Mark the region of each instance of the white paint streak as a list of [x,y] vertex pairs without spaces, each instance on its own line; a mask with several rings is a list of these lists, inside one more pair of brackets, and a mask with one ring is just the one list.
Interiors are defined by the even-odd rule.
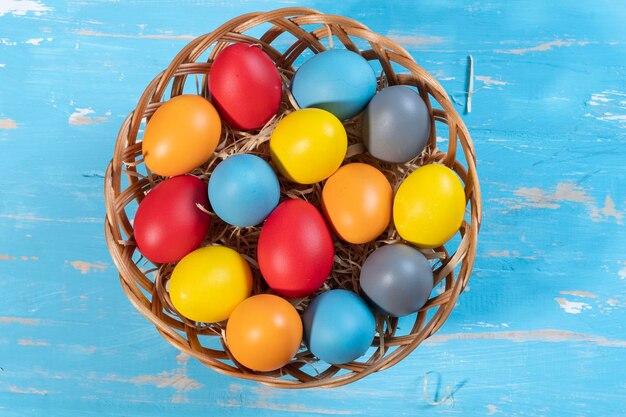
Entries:
[[73,261],[69,262],[74,269],[79,270],[82,274],[86,274],[92,271],[105,270],[108,266],[102,262],[96,263],[91,263],[84,261],[76,260],[78,261]]
[[107,111],[106,116],[90,116],[96,113],[92,108],[76,108],[74,113],[72,113],[69,117],[68,123],[71,125],[85,125],[96,124],[101,123],[107,121],[110,114],[111,113]]
[[[16,256],[13,256],[5,254],[0,254],[0,261],[14,261],[18,259]],[[36,260],[39,258],[35,256],[26,256],[22,255],[19,259],[23,261]]]
[[484,83],[485,86],[500,86],[507,85],[510,83],[500,80],[494,79],[490,76],[475,76],[475,79]]
[[24,389],[14,386],[9,386],[8,391],[12,393],[21,394],[42,395],[46,395],[50,392],[49,391],[36,389],[31,387]]
[[622,98],[626,96],[626,93],[614,90],[605,90],[600,93],[593,93],[590,100],[586,102],[588,105],[596,107],[599,111],[592,113],[586,113],[585,117],[592,117],[600,121],[612,123],[617,122],[620,128],[626,128],[626,114],[618,113],[614,113],[615,110],[621,110],[626,109],[626,101]]
[[551,50],[556,47],[568,47],[574,45],[576,41],[570,40],[565,41],[559,39],[544,43],[531,47],[515,49],[495,50],[494,53],[510,54],[521,55],[525,54],[529,52],[542,52]]
[[6,64],[0,64],[0,68],[2,68],[6,67]]
[[191,402],[189,400],[189,399],[177,394],[178,395],[173,396],[171,400],[171,403],[176,404],[183,404]]
[[166,34],[158,35],[160,34],[146,35],[142,34],[138,35],[119,34],[98,32],[89,30],[79,30],[74,32],[75,34],[80,36],[101,37],[121,38],[140,39],[147,39],[170,40],[191,40],[197,37],[193,35],[176,35]]
[[10,119],[6,118],[8,119],[0,119],[0,129],[15,129],[17,128],[17,124],[14,120]]
[[63,344],[56,345],[67,353],[72,354],[89,355],[93,355],[97,350],[96,346],[90,345],[87,346],[83,345]]
[[499,250],[487,252],[484,256],[486,257],[505,258],[513,258],[522,259],[535,260],[537,256],[524,256],[519,253],[519,251],[513,250],[514,251],[504,250]]
[[[176,357],[178,368],[174,372],[175,374],[180,375],[187,377],[187,366],[189,358],[189,355],[181,351]],[[173,397],[172,396],[171,402],[176,404],[183,403],[190,403],[187,394],[188,390],[177,390]]]
[[601,208],[593,207],[590,216],[593,222],[599,222],[608,221],[612,217],[614,218],[617,224],[622,224],[622,220],[624,216],[623,212],[616,209],[614,201],[610,195],[605,196],[604,206]]
[[500,412],[500,411],[497,406],[496,406],[493,404],[488,404],[485,406],[487,409],[487,415],[493,415]]
[[23,346],[49,346],[49,343],[42,341],[37,341],[30,339],[19,339],[17,342],[18,345]]
[[297,403],[285,404],[272,403],[265,401],[259,401],[251,403],[247,402],[244,404],[236,400],[230,400],[228,401],[221,401],[217,404],[222,407],[238,407],[253,408],[277,411],[284,411],[302,413],[307,413],[329,415],[349,415],[362,414],[359,412],[348,410],[339,410],[316,408],[310,408]]
[[595,298],[599,297],[595,294],[588,292],[584,291],[573,290],[569,291],[560,291],[560,294],[567,295],[571,295],[579,297],[588,298]]
[[123,378],[113,375],[106,378],[106,380],[114,381],[118,382],[131,383],[135,385],[145,385],[147,384],[156,386],[158,388],[172,388],[177,392],[188,392],[202,387],[203,385],[176,370],[172,372],[165,371],[155,375],[142,375],[130,378]]
[[564,298],[555,298],[555,300],[559,305],[566,313],[573,314],[580,314],[584,310],[591,309],[591,306],[589,304],[582,302],[576,302],[570,301]]
[[[568,202],[585,203],[590,211],[589,215],[592,221],[598,222],[607,221],[613,218],[617,224],[621,224],[624,217],[624,213],[616,208],[613,198],[609,195],[605,196],[604,206],[600,208],[596,207],[595,199],[587,194],[583,188],[573,183],[557,183],[554,193],[538,188],[529,188],[523,187],[514,191],[515,196],[524,198],[523,201],[516,200],[513,204],[509,204],[509,208],[516,209],[527,207],[555,209],[559,208],[561,202]],[[486,256],[497,257],[506,257],[515,253],[506,251],[491,251]]]
[[559,202],[573,202],[588,203],[593,202],[593,198],[587,195],[582,187],[572,183],[557,183],[555,193],[550,193],[539,188],[521,188],[515,191],[514,194],[525,199],[524,205],[539,208],[546,208],[555,209],[560,207]]
[[548,342],[552,343],[575,342],[582,342],[605,347],[611,347],[626,348],[626,340],[612,340],[601,336],[554,329],[539,329],[541,330],[511,331],[474,333],[436,334],[423,341],[426,344],[433,344],[447,342],[453,340],[506,340],[518,343],[535,342]]
[[581,202],[581,203],[593,201],[592,197],[588,196],[581,187],[575,185],[571,183],[558,183],[556,187],[556,191],[551,197],[556,201],[560,201]]
[[619,274],[620,279],[626,279],[626,262],[624,262],[624,267],[618,271],[618,276]]
[[505,327],[505,328],[509,327],[509,324],[508,323],[504,323],[496,324],[483,322],[481,321],[471,325],[472,327],[489,328],[498,328]]
[[626,114],[614,114],[609,112],[605,112],[602,116],[597,117],[598,120],[605,121],[611,121],[626,122]]
[[7,38],[0,38],[0,44],[7,46],[13,46],[17,45],[17,43]]
[[158,388],[171,388],[175,390],[175,393],[169,402],[176,403],[188,403],[187,392],[201,388],[203,385],[197,381],[188,377],[187,372],[187,363],[190,356],[182,352],[176,356],[178,367],[170,371],[166,371],[153,375],[141,375],[129,378],[125,378],[115,375],[110,375],[102,380],[134,384],[135,385],[153,385]]
[[509,250],[502,250],[500,251],[491,251],[485,254],[486,257],[510,257],[511,254]]
[[49,222],[72,223],[100,223],[102,220],[98,218],[92,217],[69,219],[56,219],[40,217],[35,216],[31,214],[22,215],[14,214],[0,214],[0,218],[6,218],[21,221],[40,221]]
[[607,298],[605,302],[606,303],[598,303],[598,307],[600,312],[604,314],[605,313],[611,313],[612,311],[626,307],[626,303],[622,302],[620,299],[616,298]]
[[33,38],[25,41],[25,44],[29,44],[34,46],[38,46],[45,40],[42,38]]
[[423,45],[434,44],[443,42],[444,40],[442,37],[434,36],[404,35],[396,32],[391,32],[387,34],[387,37],[396,42],[402,45],[418,46]]
[[19,16],[23,16],[29,13],[33,13],[37,16],[41,16],[43,13],[53,10],[49,7],[45,6],[42,2],[38,1],[28,0],[2,0],[0,3],[0,16],[2,16],[9,13],[13,15]]
[[14,317],[4,316],[0,316],[0,324],[12,324],[29,325],[34,326],[42,324],[44,322],[40,319],[26,318]]
[[626,92],[622,92],[615,90],[606,90],[602,93],[610,94],[622,97],[626,97]]
[[604,93],[595,93],[597,94],[592,94],[591,99],[592,100],[596,102],[602,102],[606,103],[614,100],[606,97]]

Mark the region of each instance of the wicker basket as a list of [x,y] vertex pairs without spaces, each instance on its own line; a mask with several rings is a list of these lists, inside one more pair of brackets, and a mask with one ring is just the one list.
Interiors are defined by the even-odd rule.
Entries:
[[[113,157],[105,176],[106,221],[105,232],[109,250],[119,271],[122,287],[131,302],[157,329],[167,341],[218,372],[282,388],[337,387],[390,367],[402,360],[424,340],[438,330],[449,315],[469,279],[473,266],[481,217],[481,204],[474,149],[468,132],[445,92],[435,79],[417,64],[402,47],[353,20],[302,8],[288,8],[269,12],[250,13],[233,19],[213,31],[190,42],[146,88],[135,109],[124,121],[116,141]],[[274,60],[287,85],[294,72],[294,62],[332,46],[334,40],[335,46],[358,52],[381,70],[379,86],[402,84],[416,87],[431,112],[431,134],[426,150],[415,160],[403,165],[382,164],[366,154],[359,142],[359,117],[346,123],[350,143],[347,161],[362,161],[375,165],[388,175],[395,190],[406,175],[424,163],[442,163],[453,169],[464,183],[469,208],[459,233],[444,247],[423,251],[434,263],[435,282],[439,290],[417,314],[404,319],[401,332],[398,319],[377,315],[377,336],[363,361],[339,365],[320,364],[304,346],[291,363],[276,371],[265,373],[251,371],[234,361],[224,341],[224,323],[200,324],[188,321],[175,311],[168,296],[165,286],[174,265],[152,265],[136,250],[131,220],[138,204],[149,190],[162,179],[148,171],[141,158],[141,142],[137,140],[141,126],[162,103],[166,95],[173,97],[194,86],[199,94],[207,96],[207,78],[214,57],[231,42],[256,43]],[[278,116],[259,132],[236,132],[225,127],[215,158],[193,173],[206,180],[216,162],[230,154],[238,152],[256,153],[269,161],[268,130],[281,116],[294,110],[294,104],[287,90]],[[377,242],[359,246],[358,252],[349,244],[336,241],[336,260],[332,275],[321,291],[341,286],[357,292],[361,256],[382,244],[401,241],[392,226]],[[234,229],[213,216],[213,223],[205,244],[215,242],[233,247],[249,260],[255,276],[254,293],[269,292],[260,276],[254,254],[259,228]],[[281,198],[294,197],[306,199],[319,207],[321,185],[303,186],[281,181]],[[291,300],[300,311],[310,299]],[[247,35],[251,30],[265,32],[258,38]]]

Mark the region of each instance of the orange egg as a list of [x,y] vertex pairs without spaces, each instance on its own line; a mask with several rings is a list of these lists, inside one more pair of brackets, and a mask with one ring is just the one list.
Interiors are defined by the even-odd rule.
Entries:
[[261,294],[249,298],[240,303],[231,314],[227,324],[226,337],[228,348],[238,362],[253,370],[262,372],[275,370],[287,364],[297,352],[301,344],[303,331],[301,319],[294,307],[283,298],[268,294]]
[[325,215],[339,237],[349,243],[360,244],[374,240],[387,228],[391,219],[392,212],[393,192],[390,184],[382,172],[370,165],[362,163],[352,163],[343,166],[328,179],[324,186],[322,194],[322,202]]
[[143,140],[142,151],[147,167],[156,174],[163,176],[174,176],[188,173],[208,160],[213,153],[218,143],[221,133],[221,123],[218,113],[209,101],[200,96],[194,95],[181,95],[173,98],[161,105],[152,116],[147,125]]

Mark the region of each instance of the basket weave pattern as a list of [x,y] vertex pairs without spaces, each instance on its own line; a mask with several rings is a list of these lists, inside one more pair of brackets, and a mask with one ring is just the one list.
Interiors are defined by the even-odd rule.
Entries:
[[[106,207],[105,236],[113,259],[119,271],[122,287],[132,304],[153,324],[167,341],[218,372],[282,388],[334,387],[353,382],[374,372],[388,368],[402,360],[424,340],[438,330],[447,318],[468,281],[473,267],[481,218],[481,204],[474,149],[468,131],[439,83],[415,62],[402,47],[353,20],[302,8],[288,8],[269,12],[250,13],[233,19],[212,32],[192,40],[147,87],[134,110],[122,124],[105,177],[105,195]],[[131,220],[138,203],[162,179],[148,171],[141,158],[140,130],[143,120],[148,119],[167,98],[183,94],[183,87],[199,83],[198,92],[207,98],[207,79],[213,58],[232,42],[256,43],[274,60],[287,85],[294,72],[294,63],[299,57],[327,50],[329,40],[361,55],[382,69],[378,87],[400,84],[416,87],[431,113],[431,133],[426,150],[416,160],[400,165],[382,163],[366,154],[359,140],[359,117],[345,123],[349,139],[347,162],[365,162],[378,167],[387,177],[396,191],[403,178],[419,166],[428,163],[441,163],[453,169],[463,181],[468,203],[466,217],[456,239],[439,248],[422,252],[434,262],[435,284],[441,286],[439,294],[431,298],[415,317],[410,330],[398,331],[398,319],[377,315],[377,336],[363,361],[339,365],[320,364],[304,347],[290,363],[277,371],[262,373],[252,371],[237,363],[229,352],[224,337],[225,323],[197,324],[176,313],[165,288],[174,265],[152,265],[140,256],[135,245]],[[218,161],[235,153],[254,153],[269,161],[269,133],[280,117],[296,108],[293,99],[286,93],[278,116],[259,132],[238,132],[225,128],[214,158],[192,173],[206,180]],[[365,255],[381,245],[401,241],[391,226],[376,242],[357,246],[337,241],[334,271],[321,291],[342,287],[357,292],[360,266]],[[244,255],[251,265],[254,275],[254,294],[269,291],[261,278],[254,255],[260,227],[232,228],[213,216],[213,222],[205,244],[215,243],[230,246]],[[281,179],[281,198],[303,198],[320,207],[321,185],[301,186]],[[259,26],[268,30],[258,39],[245,33]],[[312,297],[292,301],[300,312]],[[437,137],[437,130],[446,132],[446,138]],[[438,142],[447,144],[445,151],[438,148]]]

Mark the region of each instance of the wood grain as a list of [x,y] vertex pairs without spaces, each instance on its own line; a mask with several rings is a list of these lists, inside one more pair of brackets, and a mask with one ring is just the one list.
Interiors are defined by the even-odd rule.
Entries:
[[[463,111],[467,55],[471,53],[476,63],[472,112],[464,118],[476,144],[484,202],[484,217],[475,272],[455,311],[438,334],[394,368],[341,389],[287,392],[229,378],[210,371],[172,349],[132,307],[122,293],[102,236],[102,177],[119,126],[145,86],[190,39],[241,13],[282,7],[292,2],[142,1],[0,1],[0,294],[0,416],[167,415],[178,413],[189,415],[394,415],[623,416],[626,412],[626,378],[621,370],[626,359],[626,219],[625,160],[626,126],[626,8],[619,2],[508,2],[504,1],[342,2],[301,1],[297,4],[351,17],[401,43],[441,82]],[[429,399],[445,394],[445,386],[456,387],[454,402],[431,407],[422,396],[423,375],[430,371],[428,389]]]

